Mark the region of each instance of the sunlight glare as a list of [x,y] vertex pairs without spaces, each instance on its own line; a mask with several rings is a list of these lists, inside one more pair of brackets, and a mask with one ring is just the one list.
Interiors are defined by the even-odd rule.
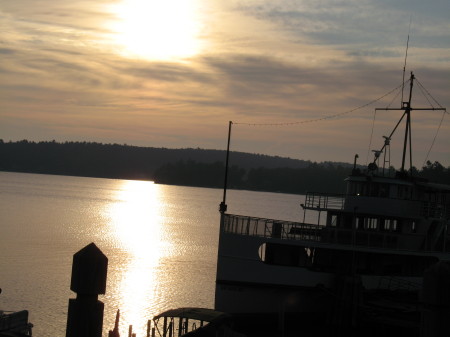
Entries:
[[167,0],[163,1],[145,0],[123,0],[112,7],[113,14],[118,18],[111,28],[115,33],[114,39],[118,45],[122,47],[122,52],[129,55],[150,59],[166,60],[176,58],[183,58],[195,55],[200,51],[201,43],[199,38],[200,28],[199,12],[196,0]]
[[152,182],[138,181],[124,181],[117,193],[117,202],[113,204],[110,210],[112,222],[112,229],[124,253],[124,268],[123,277],[120,283],[120,300],[118,304],[124,321],[133,322],[137,324],[145,324],[155,313],[154,305],[157,301],[156,289],[158,289],[158,267],[162,258],[171,253],[171,244],[165,240],[164,229],[164,217],[161,213],[164,202],[160,187]]
[[119,242],[122,242],[123,247],[126,251],[139,258],[143,257],[147,258],[152,255],[160,255],[170,243],[165,243],[162,239],[162,227],[160,210],[159,189],[153,182],[137,181],[126,181],[124,186],[119,190],[118,198],[120,201],[111,210],[114,229]]

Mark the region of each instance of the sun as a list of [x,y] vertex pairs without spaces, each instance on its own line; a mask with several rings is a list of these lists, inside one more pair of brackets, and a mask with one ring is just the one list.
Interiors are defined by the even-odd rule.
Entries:
[[149,59],[162,60],[191,57],[201,51],[201,40],[199,36],[201,29],[200,12],[197,0],[124,0],[112,6],[112,11],[116,19],[110,28],[113,32],[114,43],[122,54]]

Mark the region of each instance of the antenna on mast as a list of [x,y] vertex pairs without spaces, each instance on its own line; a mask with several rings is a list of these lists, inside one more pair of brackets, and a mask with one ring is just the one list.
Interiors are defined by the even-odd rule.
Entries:
[[410,19],[408,34],[407,41],[405,55],[403,71],[402,86],[402,93],[401,102],[403,102],[404,92],[405,75],[407,60],[409,45],[410,34],[411,28],[412,16],[411,14]]

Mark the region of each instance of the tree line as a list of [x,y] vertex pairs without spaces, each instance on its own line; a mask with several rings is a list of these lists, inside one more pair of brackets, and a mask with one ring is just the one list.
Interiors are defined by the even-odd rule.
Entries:
[[[225,168],[225,151],[217,150],[149,148],[124,145],[81,142],[71,142],[59,143],[54,141],[37,143],[28,141],[6,142],[0,141],[0,171],[8,171],[107,178],[152,180],[157,183],[190,186],[222,188],[224,184]],[[286,158],[236,152],[231,152],[230,157],[231,164],[228,171],[228,188],[291,193],[304,193],[308,191],[343,193],[345,186],[344,178],[351,173],[352,165],[347,163],[317,163]],[[421,170],[413,168],[413,175],[437,182],[450,184],[450,167],[445,168],[439,162],[428,162]]]
[[[132,146],[124,144],[105,144],[93,142],[58,142],[54,141],[36,142],[24,140],[13,142],[5,142],[0,139],[0,170],[11,171],[90,176],[101,177],[112,177],[128,179],[139,178],[146,178],[151,179],[156,169],[167,163],[174,163],[180,160],[193,160],[199,162],[211,164],[225,159],[225,150],[194,149],[190,148],[176,149]],[[265,167],[269,168],[282,167],[300,168],[308,166],[310,161],[257,154],[252,154],[233,151],[233,159],[236,164],[245,169],[256,167]]]
[[[348,166],[312,163],[308,166],[303,168],[266,168],[262,167],[246,170],[234,165],[229,168],[227,184],[229,188],[289,193],[297,194],[309,191],[319,192],[344,193],[345,189],[345,179],[353,170]],[[191,161],[180,161],[161,166],[155,173],[155,179],[156,183],[220,188],[224,186],[224,173],[225,167],[223,162],[208,164]],[[428,180],[440,183],[450,184],[450,167],[444,168],[439,162],[429,163],[421,170],[413,169],[413,176],[424,178]]]
[[[347,167],[328,165],[322,165],[315,163],[311,163],[308,167],[302,168],[251,168],[247,170],[235,165],[229,166],[227,184],[228,188],[290,193],[305,193],[306,191],[327,192],[334,192],[338,193],[343,192],[343,188],[345,187],[344,180],[351,170]],[[224,184],[225,166],[223,162],[217,162],[212,164],[208,164],[191,161],[178,161],[180,162],[164,165],[155,172],[155,179],[156,183],[222,188]]]

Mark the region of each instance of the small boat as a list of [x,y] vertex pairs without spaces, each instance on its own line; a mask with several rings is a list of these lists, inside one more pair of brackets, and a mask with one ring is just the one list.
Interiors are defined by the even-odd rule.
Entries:
[[10,311],[0,311],[0,336],[2,337],[6,336],[13,337],[19,337],[32,336],[32,329],[33,325],[28,322],[28,311],[26,310],[12,312]]
[[[409,100],[401,104],[402,117],[380,150],[375,152],[375,160],[362,170],[354,163],[353,169],[346,179],[346,191],[343,195],[308,192],[301,206],[304,213],[313,212],[318,220],[311,224],[304,221],[295,222],[226,213],[225,196],[220,208],[220,229],[215,297],[215,309],[232,314],[247,321],[256,317],[258,325],[271,323],[278,327],[292,317],[301,331],[298,321],[315,322],[315,328],[335,320],[354,321],[357,308],[370,305],[375,313],[377,303],[401,303],[399,307],[411,309],[406,304],[411,303],[417,313],[419,291],[422,289],[424,272],[439,261],[450,262],[450,186],[431,182],[413,175],[411,170],[405,169],[408,150],[411,158],[411,111],[424,109],[413,109],[411,105],[412,90],[415,77],[411,73]],[[379,165],[381,154],[388,152],[391,138],[403,119],[405,123],[405,136],[401,169],[393,174]],[[411,315],[412,324],[417,323],[417,316]]]
[[214,337],[218,336],[229,337],[243,337],[243,335],[232,330],[232,320],[230,315],[225,313],[205,308],[190,308],[180,308],[168,310],[159,314],[153,318],[153,322],[152,337],[179,337],[183,336],[198,337]]

